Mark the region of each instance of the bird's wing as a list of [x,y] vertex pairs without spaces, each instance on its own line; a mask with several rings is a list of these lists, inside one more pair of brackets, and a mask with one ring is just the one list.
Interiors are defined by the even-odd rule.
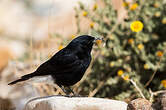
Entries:
[[56,67],[55,72],[56,70],[56,74],[60,73],[64,72],[63,73],[75,70],[75,69],[80,68],[84,65],[82,65],[82,60],[80,60],[78,56],[73,52],[69,50],[65,50],[65,49],[61,51],[60,51],[54,56],[49,60],[49,61],[51,65],[51,66]]
[[56,74],[57,75],[63,73],[63,74],[66,73],[70,73],[68,72],[75,70],[73,69],[77,69],[83,67],[82,62],[74,53],[68,50],[64,50],[66,49],[62,50],[57,53],[50,59],[46,62],[41,65],[37,70],[37,74],[38,73],[42,75]]
[[77,60],[78,60],[77,54],[76,56],[75,53],[67,49],[63,49],[61,50],[52,57],[49,61],[52,65],[65,65],[70,64],[76,61]]

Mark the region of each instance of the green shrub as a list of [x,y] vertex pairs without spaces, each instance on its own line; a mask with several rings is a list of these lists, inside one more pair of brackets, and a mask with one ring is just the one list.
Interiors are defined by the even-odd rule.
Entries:
[[[113,7],[110,0],[103,0],[101,7],[96,4],[92,7],[86,7],[80,3],[80,7],[76,9],[76,15],[78,30],[77,34],[88,33],[90,32],[83,32],[80,27],[80,22],[82,17],[86,18],[91,22],[89,25],[91,34],[97,33],[97,35],[101,35],[105,40],[106,45],[104,47],[100,46],[96,51],[97,56],[94,60],[91,73],[87,76],[79,88],[84,88],[79,92],[83,93],[93,95],[97,97],[105,97],[122,100],[127,99],[131,99],[136,97],[140,97],[140,94],[130,82],[128,79],[134,80],[142,91],[146,98],[150,97],[149,88],[155,91],[162,89],[166,86],[164,82],[166,78],[166,54],[165,56],[166,46],[166,1],[162,0],[135,1],[135,3],[128,3],[124,2],[124,6],[128,13],[128,18],[124,19],[122,22],[118,22],[117,11]],[[140,21],[143,25],[143,29],[138,30],[136,29],[134,30],[140,32],[133,32],[130,25],[136,21]],[[156,73],[152,81],[150,84],[146,84],[155,72]],[[139,26],[141,24],[135,24]]]

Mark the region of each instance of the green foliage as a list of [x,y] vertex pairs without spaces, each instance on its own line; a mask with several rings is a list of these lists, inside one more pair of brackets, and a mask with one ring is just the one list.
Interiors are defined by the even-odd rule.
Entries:
[[[118,21],[117,11],[113,7],[110,0],[103,0],[102,6],[99,5],[95,10],[91,8],[87,8],[82,4],[80,2],[80,8],[76,8],[76,14],[78,30],[79,30],[77,34],[83,33],[80,28],[80,24],[81,16],[89,20],[95,24],[94,27],[91,27],[91,31],[103,36],[107,44],[103,48],[101,45],[97,51],[101,53],[94,60],[92,68],[92,72],[90,73],[80,87],[83,87],[82,93],[87,93],[92,92],[95,88],[99,89],[95,95],[97,97],[106,97],[124,100],[125,98],[129,98],[140,97],[139,93],[132,84],[128,81],[123,80],[122,78],[117,75],[118,70],[124,70],[124,75],[128,75],[130,79],[133,79],[146,97],[149,98],[149,94],[148,89],[150,88],[154,91],[162,89],[161,80],[166,79],[166,55],[164,54],[166,49],[166,35],[165,37],[166,29],[166,2],[163,0],[158,0],[138,1],[134,2],[139,5],[135,9],[131,10],[131,6],[135,3],[130,3],[124,7],[128,13],[128,18],[127,18],[121,22]],[[139,32],[133,32],[130,28],[130,24],[135,21],[141,21],[143,24],[143,30]],[[150,78],[157,68],[157,72],[151,83],[146,87],[144,87],[146,83]],[[84,11],[88,12],[87,16],[83,16],[81,13]],[[102,86],[98,87],[101,82],[104,82]]]

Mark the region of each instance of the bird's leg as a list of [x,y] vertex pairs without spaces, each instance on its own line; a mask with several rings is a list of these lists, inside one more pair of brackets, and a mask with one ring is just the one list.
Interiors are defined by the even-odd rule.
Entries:
[[70,97],[72,96],[68,95],[67,91],[65,90],[64,86],[60,85],[58,85],[66,95],[66,97]]
[[64,87],[62,85],[58,85],[66,95],[68,94]]
[[75,93],[74,92],[68,85],[67,87],[73,95],[73,96],[80,97],[80,95]]
[[67,87],[73,95],[75,95],[74,91],[68,86]]

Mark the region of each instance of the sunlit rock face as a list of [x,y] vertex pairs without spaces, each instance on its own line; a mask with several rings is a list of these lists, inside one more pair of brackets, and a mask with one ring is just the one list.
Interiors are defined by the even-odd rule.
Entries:
[[100,98],[77,97],[68,97],[56,96],[52,96],[50,97],[45,97],[33,99],[28,102],[25,107],[24,110],[42,110],[40,109],[47,110],[127,110],[127,103],[120,101],[106,99]]

